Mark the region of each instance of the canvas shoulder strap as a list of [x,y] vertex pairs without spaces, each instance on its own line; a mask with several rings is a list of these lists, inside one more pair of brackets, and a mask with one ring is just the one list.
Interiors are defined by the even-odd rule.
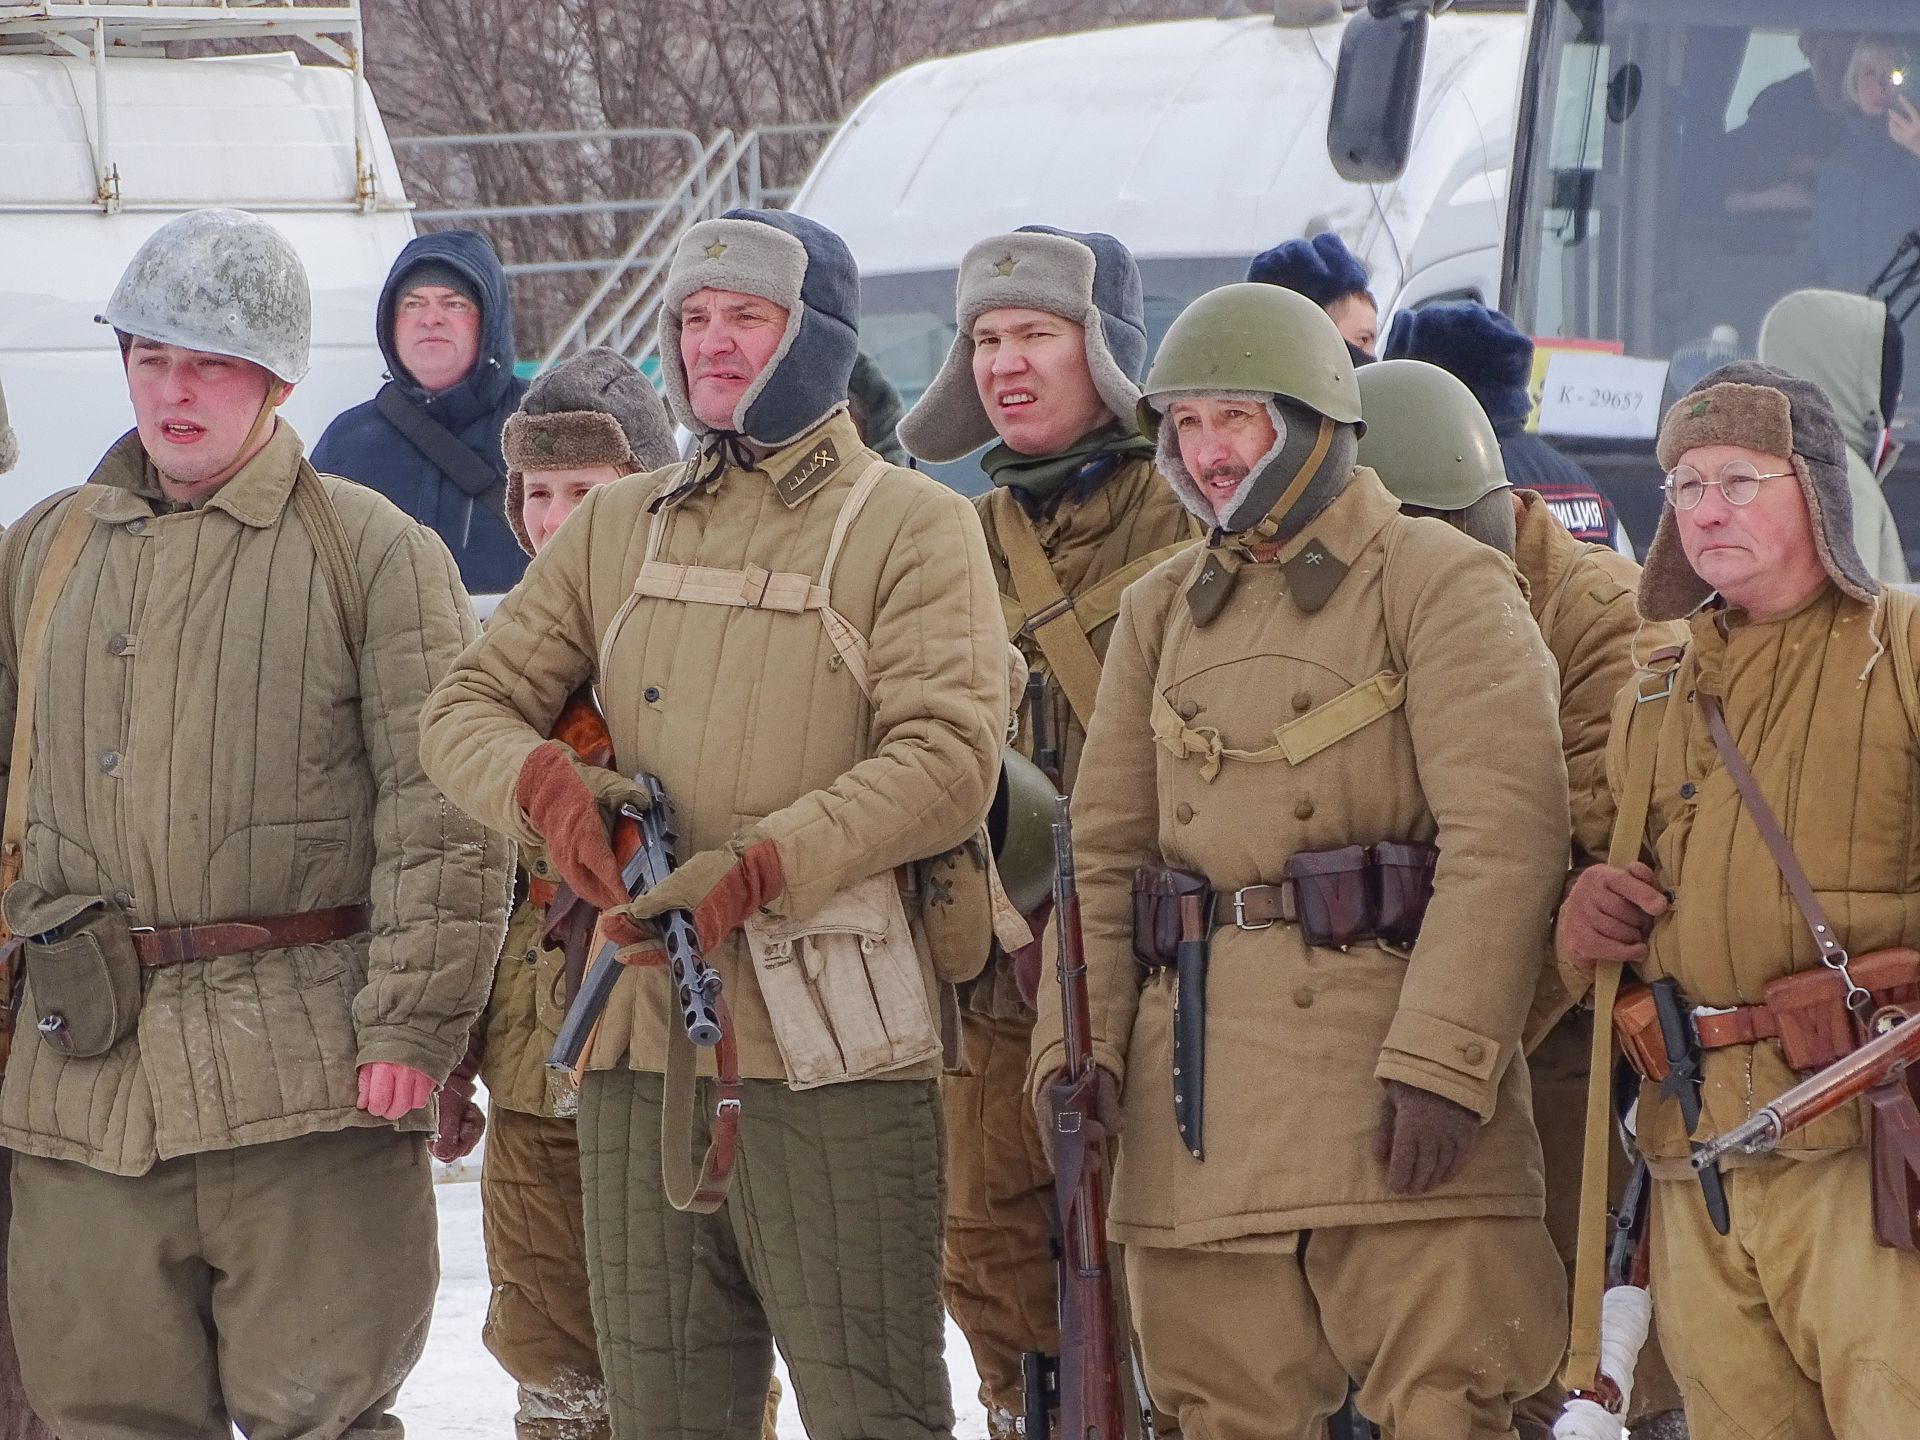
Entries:
[[337,508],[316,473],[303,460],[296,475],[290,501],[315,547],[317,561],[351,655],[357,667],[366,629],[366,601]]
[[[0,895],[19,878],[23,864],[35,716],[47,635],[53,611],[94,527],[91,506],[103,487],[81,486],[67,506],[37,575],[18,651],[17,686],[6,804],[0,826]],[[11,950],[0,970],[0,1001],[11,991]],[[0,937],[9,935],[0,919]],[[0,1004],[0,1016],[8,1011]]]
[[476,499],[505,486],[508,477],[471,449],[438,420],[410,400],[395,384],[389,382],[376,394],[375,408],[428,460],[451,479],[468,496]]
[[1018,632],[1032,636],[1083,729],[1091,722],[1102,666],[1076,613],[1073,600],[1064,592],[1027,514],[1007,490],[997,490],[990,503],[1018,605],[1025,615]]
[[[1622,966],[1606,963],[1595,968],[1594,1015],[1585,1124],[1570,1343],[1563,1383],[1570,1389],[1593,1394],[1598,1384],[1605,1266],[1613,1062],[1613,1010],[1619,994]],[[1608,853],[1608,865],[1622,869],[1641,857],[1650,810],[1661,722],[1684,651],[1679,646],[1656,651],[1648,660],[1653,669],[1636,677],[1637,696],[1625,719],[1623,781]]]
[[793,572],[772,572],[754,564],[740,570],[676,564],[658,559],[672,507],[663,505],[653,513],[641,566],[628,595],[602,637],[598,659],[600,673],[606,673],[614,641],[641,600],[652,599],[799,613],[817,612],[836,653],[869,702],[874,698],[867,639],[831,605],[831,581],[849,531],[887,471],[887,463],[874,455],[855,479],[837,515],[819,577]]

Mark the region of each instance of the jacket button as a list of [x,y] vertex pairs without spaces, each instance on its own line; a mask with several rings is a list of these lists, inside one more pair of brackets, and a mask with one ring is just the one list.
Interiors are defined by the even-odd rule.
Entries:
[[1294,813],[1297,820],[1304,821],[1310,819],[1315,812],[1315,807],[1310,798],[1303,798],[1295,806]]
[[1180,824],[1189,823],[1193,818],[1195,812],[1190,804],[1183,802],[1176,807],[1175,818]]
[[135,519],[128,522],[125,528],[132,535],[139,536],[145,533],[148,522],[144,519]]
[[115,906],[123,910],[130,909],[135,899],[130,892],[124,889],[116,889],[110,897]]
[[523,963],[529,966],[533,966],[537,964],[539,951],[535,948],[529,948],[523,956]]
[[1299,1008],[1310,1008],[1314,1001],[1314,992],[1310,987],[1302,985],[1294,989],[1291,997],[1294,1004]]
[[98,767],[103,773],[114,774],[120,766],[122,758],[120,752],[110,750],[101,753],[98,758]]
[[648,686],[643,691],[643,699],[650,704],[659,702],[661,696],[661,690],[656,686]]
[[548,879],[554,874],[553,869],[548,859],[543,856],[534,862],[533,868],[535,875],[542,879]]
[[1469,1065],[1478,1066],[1484,1062],[1486,1053],[1484,1047],[1476,1042],[1465,1046],[1461,1051],[1464,1061]]
[[1195,702],[1189,700],[1181,703],[1177,708],[1177,712],[1183,720],[1192,721],[1198,714],[1201,707]]
[[1309,692],[1303,690],[1295,693],[1291,701],[1293,709],[1297,712],[1304,713],[1312,707],[1312,698]]
[[1680,794],[1683,799],[1693,799],[1696,793],[1696,785],[1692,782],[1684,782],[1680,788]]
[[109,638],[106,648],[111,655],[122,656],[127,653],[129,646],[128,638],[122,634],[116,633]]

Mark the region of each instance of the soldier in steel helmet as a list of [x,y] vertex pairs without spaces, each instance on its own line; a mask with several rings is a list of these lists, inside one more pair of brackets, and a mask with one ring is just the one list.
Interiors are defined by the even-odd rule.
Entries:
[[[1355,464],[1362,412],[1353,363],[1329,316],[1291,291],[1249,283],[1206,294],[1174,322],[1147,380],[1140,415],[1168,484],[1209,531],[1206,547],[1163,563],[1124,598],[1074,799],[1094,1049],[1108,1092],[1095,1114],[1122,1130],[1111,1200],[1153,1395],[1189,1432],[1226,1440],[1315,1440],[1355,1385],[1360,1410],[1400,1440],[1493,1440],[1514,1435],[1513,1406],[1548,1382],[1566,1340],[1563,1280],[1544,1223],[1540,1165],[1519,1041],[1565,869],[1566,776],[1556,736],[1553,666],[1506,561],[1446,526],[1405,518],[1373,472]],[[1037,1095],[1062,1066],[1060,1007],[1043,993],[1029,1084]]]
[[436,1225],[426,1144],[437,1087],[461,1053],[505,931],[508,844],[446,805],[419,767],[418,717],[427,692],[477,630],[450,556],[438,539],[370,490],[315,473],[277,407],[308,369],[310,295],[299,257],[270,225],[236,210],[197,210],[165,224],[135,256],[103,315],[121,344],[136,427],[110,448],[87,484],[39,504],[0,540],[0,715],[14,735],[6,790],[1,912],[26,989],[0,1096],[0,1144],[14,1152],[10,1298],[28,1396],[58,1434],[124,1440],[165,1435],[398,1436],[390,1405],[423,1345],[436,1282]]
[[[1475,394],[1450,372],[1422,361],[1395,358],[1359,372],[1362,406],[1369,423],[1358,452],[1410,514],[1440,518],[1511,558],[1527,585],[1529,608],[1553,657],[1559,679],[1559,731],[1569,784],[1571,859],[1569,877],[1605,858],[1612,812],[1604,764],[1614,699],[1635,673],[1636,661],[1685,638],[1679,625],[1642,621],[1635,600],[1640,567],[1608,546],[1575,539],[1538,493],[1509,485],[1495,430]],[[1543,946],[1540,977],[1525,1037],[1534,1112],[1545,1161],[1547,1223],[1570,1279],[1576,1248],[1593,1015],[1581,1002],[1592,984],[1587,974],[1555,964],[1550,946]],[[1642,1440],[1672,1440],[1685,1435],[1680,1396],[1656,1340],[1642,1349],[1628,1419]],[[1523,1421],[1545,1434],[1567,1397],[1557,1382],[1519,1407]],[[1627,1152],[1614,1146],[1610,1182],[1616,1200],[1628,1177]]]

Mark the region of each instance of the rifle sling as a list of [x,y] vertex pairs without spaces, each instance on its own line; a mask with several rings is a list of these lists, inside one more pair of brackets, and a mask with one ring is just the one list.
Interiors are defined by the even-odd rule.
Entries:
[[[1607,1230],[1614,1027],[1610,1021],[1620,988],[1622,966],[1603,963],[1595,968],[1594,1013],[1586,1111],[1569,1350],[1563,1377],[1566,1388],[1591,1395],[1598,1390]],[[1647,694],[1645,678],[1639,681],[1642,691],[1624,719],[1625,774],[1607,859],[1609,865],[1621,869],[1640,859],[1650,810],[1660,722],[1680,659],[1673,653],[1663,689]]]
[[710,1124],[708,1144],[697,1176],[692,1165],[689,1137],[700,1132],[695,1048],[682,1025],[670,1016],[661,1123],[662,1182],[670,1203],[676,1211],[706,1215],[719,1209],[729,1194],[737,1148],[742,1086],[734,1028],[723,995],[714,1001],[722,1032],[715,1053],[718,1072],[716,1101]]

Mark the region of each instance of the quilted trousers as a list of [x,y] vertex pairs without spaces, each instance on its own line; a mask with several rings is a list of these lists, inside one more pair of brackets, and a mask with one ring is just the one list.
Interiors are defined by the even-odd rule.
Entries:
[[754,1440],[761,1432],[775,1343],[785,1358],[806,1432],[815,1440],[950,1440],[954,1419],[945,1360],[939,1267],[944,1194],[942,1117],[935,1081],[857,1081],[798,1092],[777,1081],[745,1081],[738,1153],[730,1199],[715,1214],[700,1216],[673,1211],[662,1190],[660,1159],[662,1075],[623,1070],[589,1072],[583,1079],[578,1123],[590,1293],[617,1440]]

